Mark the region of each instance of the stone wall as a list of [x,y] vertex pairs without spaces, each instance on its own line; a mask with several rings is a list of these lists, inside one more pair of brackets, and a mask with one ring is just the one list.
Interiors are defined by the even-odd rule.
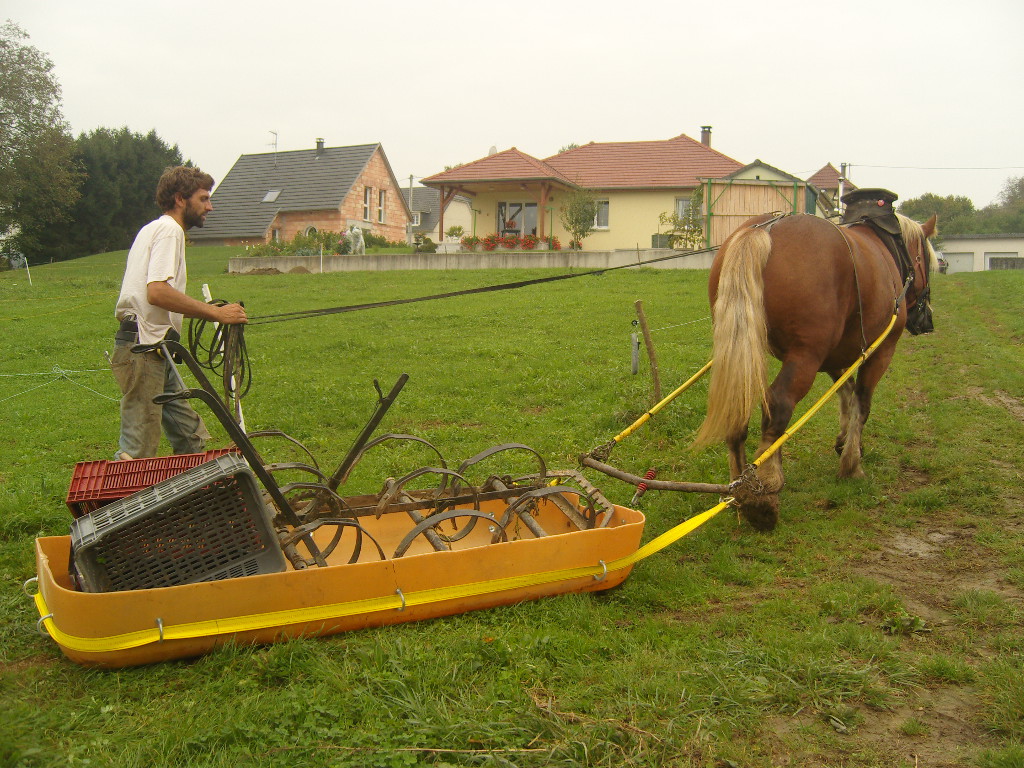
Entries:
[[[608,251],[526,251],[442,254],[334,255],[303,257],[234,257],[229,260],[229,272],[237,274],[268,271],[287,273],[292,271],[313,272],[323,272],[419,270],[486,269],[602,269],[636,264],[654,259],[672,256],[673,251],[666,249],[635,249]],[[709,269],[713,258],[714,252],[699,252],[645,265],[657,269]]]

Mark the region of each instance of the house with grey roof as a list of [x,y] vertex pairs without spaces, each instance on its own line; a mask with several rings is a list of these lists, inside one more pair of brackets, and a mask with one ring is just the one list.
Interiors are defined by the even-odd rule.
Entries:
[[314,149],[241,155],[212,194],[213,211],[208,215],[204,227],[190,230],[189,238],[198,245],[250,245],[278,240],[289,241],[297,234],[318,231],[343,232],[354,226],[392,241],[406,241],[411,212],[380,143],[341,147],[324,147],[324,139],[317,139]]
[[[402,192],[409,206],[412,217],[412,231],[414,235],[421,235],[439,243],[444,240],[444,233],[440,232],[441,195],[439,190],[423,186],[403,188]],[[462,226],[465,235],[473,234],[473,211],[471,202],[467,197],[456,195],[450,198],[444,212],[445,232],[454,226]]]

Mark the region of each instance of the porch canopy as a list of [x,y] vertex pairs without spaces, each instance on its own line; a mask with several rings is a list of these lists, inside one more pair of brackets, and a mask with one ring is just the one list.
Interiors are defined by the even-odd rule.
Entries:
[[537,201],[537,237],[544,238],[548,234],[547,207],[554,191],[578,189],[577,185],[547,163],[513,148],[507,150],[426,178],[420,182],[425,186],[438,189],[441,195],[440,206],[439,233],[444,233],[444,211],[456,194],[472,198],[483,193],[499,193],[507,191],[520,197],[531,197]]

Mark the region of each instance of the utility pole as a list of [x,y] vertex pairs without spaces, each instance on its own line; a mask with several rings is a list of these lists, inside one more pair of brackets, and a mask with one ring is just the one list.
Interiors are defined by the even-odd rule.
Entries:
[[841,163],[840,175],[839,177],[837,199],[835,203],[836,210],[841,214],[843,211],[843,206],[841,201],[844,194],[848,165],[847,163]]
[[[410,173],[409,180],[409,201],[410,215],[413,210],[413,182],[414,176]],[[411,246],[413,242],[412,226],[413,227],[411,214],[407,224],[407,243]]]

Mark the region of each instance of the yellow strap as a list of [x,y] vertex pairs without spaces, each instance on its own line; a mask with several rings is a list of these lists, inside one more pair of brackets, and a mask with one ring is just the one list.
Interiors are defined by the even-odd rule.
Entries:
[[252,631],[294,624],[315,622],[464,598],[547,584],[589,576],[596,577],[628,567],[673,543],[709,520],[729,504],[730,499],[721,502],[713,508],[682,523],[630,554],[606,564],[534,573],[521,576],[465,584],[308,608],[278,611],[160,627],[113,636],[89,638],[71,635],[58,629],[41,593],[36,593],[33,598],[43,624],[52,638],[62,646],[75,651],[97,653],[125,650],[164,640],[179,640]]
[[614,442],[618,443],[630,435],[666,406],[679,395],[687,389],[709,371],[714,360],[710,360],[695,374],[688,380],[657,404],[621,433],[613,438]]

